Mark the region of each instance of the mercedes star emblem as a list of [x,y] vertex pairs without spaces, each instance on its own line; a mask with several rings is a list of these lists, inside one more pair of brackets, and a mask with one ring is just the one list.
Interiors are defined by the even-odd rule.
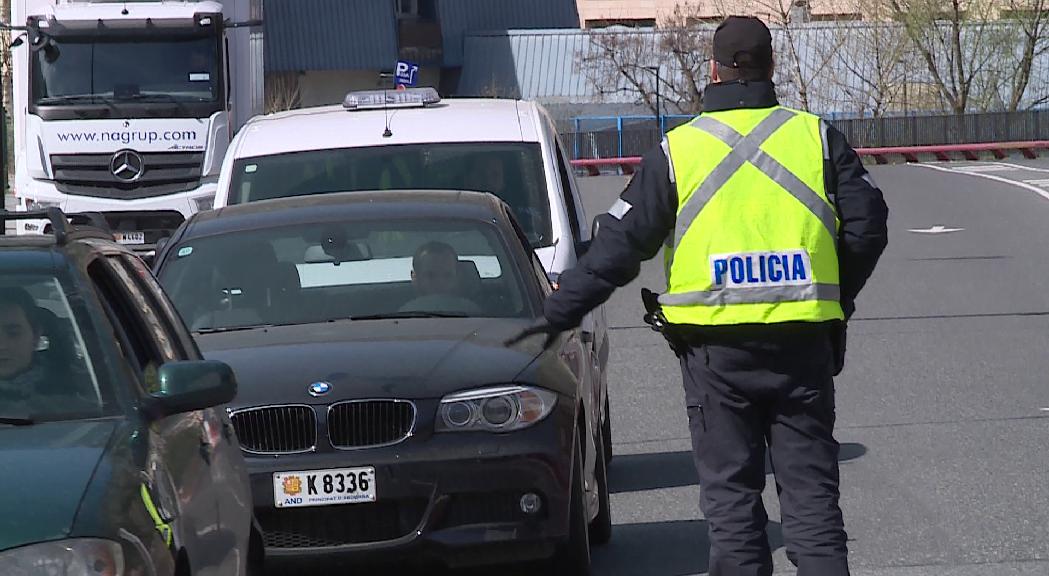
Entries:
[[114,154],[110,162],[110,172],[118,179],[125,182],[133,182],[139,179],[144,173],[144,164],[141,155],[134,151],[130,150],[123,150]]

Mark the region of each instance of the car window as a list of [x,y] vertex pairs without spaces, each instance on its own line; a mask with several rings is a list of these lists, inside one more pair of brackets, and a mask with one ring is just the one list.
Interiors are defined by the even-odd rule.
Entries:
[[556,148],[555,153],[557,160],[561,189],[567,211],[573,238],[577,241],[582,241],[580,226],[580,214],[577,208],[573,191],[574,175],[566,163],[566,157],[560,143],[555,139]]
[[515,269],[500,231],[490,223],[461,220],[400,219],[396,220],[299,225],[230,233],[186,240],[174,247],[157,276],[193,332],[265,325],[317,323],[360,316],[423,313],[478,317],[527,317],[535,313],[522,285],[522,273]]
[[180,357],[184,359],[198,358],[199,354],[195,344],[185,328],[185,324],[175,308],[151,272],[141,259],[124,254],[120,259],[122,265],[130,271],[133,278],[143,294],[153,306],[151,311],[156,313],[161,320],[167,334],[171,341],[177,345]]
[[99,368],[105,365],[97,346],[88,346],[84,335],[94,333],[85,329],[86,316],[83,312],[75,313],[69,299],[70,287],[55,276],[5,272],[0,282],[0,417],[25,417],[42,421],[96,417],[113,412],[115,395],[105,379],[99,377]]
[[545,179],[541,150],[538,143],[500,143],[480,142],[401,145],[309,151],[241,159],[234,164],[228,204],[237,204],[290,196],[363,190],[428,189],[465,190],[487,192],[497,195],[512,207],[533,248],[551,244],[551,210]]
[[158,329],[160,322],[156,315],[147,311],[148,304],[116,257],[102,257],[88,265],[88,272],[103,303],[114,329],[119,335],[117,343],[133,371],[138,376],[140,385],[145,392],[151,393],[159,390],[158,368],[166,362],[178,358],[170,338]]

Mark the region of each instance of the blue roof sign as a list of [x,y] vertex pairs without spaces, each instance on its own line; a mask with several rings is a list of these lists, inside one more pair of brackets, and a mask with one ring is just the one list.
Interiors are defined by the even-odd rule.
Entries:
[[416,85],[419,66],[409,61],[398,61],[395,70],[395,83],[401,86],[412,87]]

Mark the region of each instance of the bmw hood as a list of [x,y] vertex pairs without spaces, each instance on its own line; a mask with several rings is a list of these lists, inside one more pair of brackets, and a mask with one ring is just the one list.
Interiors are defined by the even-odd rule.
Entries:
[[541,352],[540,346],[527,344],[507,348],[503,343],[529,324],[528,320],[466,318],[462,319],[412,319],[345,321],[320,324],[263,328],[253,330],[200,335],[197,340],[206,358],[227,362],[237,374],[239,389],[234,405],[240,407],[279,403],[311,403],[310,385],[319,382],[329,383],[331,389],[322,397],[325,403],[354,398],[391,398],[414,399],[438,398],[451,392],[475,387],[512,382]]
[[63,538],[69,535],[85,492],[105,451],[116,425],[115,421],[71,421],[43,423],[22,427],[0,426],[0,465],[4,480],[0,495],[0,551],[32,543]]

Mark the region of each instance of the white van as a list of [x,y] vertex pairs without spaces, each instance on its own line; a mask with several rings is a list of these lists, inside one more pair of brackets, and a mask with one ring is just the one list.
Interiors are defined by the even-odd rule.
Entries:
[[[589,244],[591,226],[584,212],[567,153],[547,112],[535,102],[495,99],[441,99],[433,88],[349,93],[341,106],[316,107],[256,117],[247,123],[230,144],[219,179],[214,208],[287,196],[359,190],[418,189],[473,190],[494,193],[509,204],[544,266],[554,276],[573,265]],[[602,306],[584,320],[583,335],[591,347],[589,362],[597,390],[605,390],[608,345],[606,314]],[[606,408],[600,425],[609,428]],[[607,441],[605,457],[610,457],[611,441]],[[607,398],[593,399],[607,407]]]

